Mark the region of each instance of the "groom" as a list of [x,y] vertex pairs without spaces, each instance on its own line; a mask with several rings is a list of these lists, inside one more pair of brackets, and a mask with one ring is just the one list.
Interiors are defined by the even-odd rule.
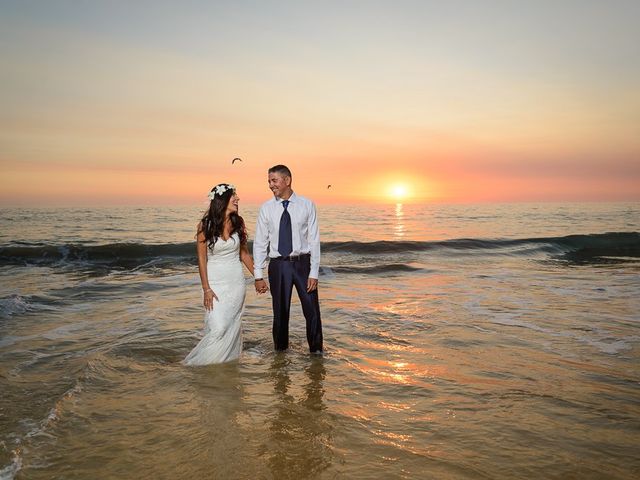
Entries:
[[292,290],[295,285],[306,322],[306,331],[310,352],[322,354],[323,342],[321,321],[317,288],[320,258],[320,243],[318,223],[315,205],[309,200],[294,193],[292,189],[292,174],[285,165],[276,165],[268,170],[268,184],[275,197],[261,206],[258,216],[253,251],[255,267],[255,287],[258,294],[267,291],[267,285],[263,277],[263,269],[269,256],[268,272],[273,306],[273,337],[276,350],[286,350],[288,346],[289,319]]

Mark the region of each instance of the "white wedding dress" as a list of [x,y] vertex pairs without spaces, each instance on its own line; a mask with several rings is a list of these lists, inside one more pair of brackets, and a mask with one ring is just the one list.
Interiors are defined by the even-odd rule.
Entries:
[[205,326],[204,336],[184,360],[184,365],[203,365],[226,362],[238,359],[242,349],[242,339],[241,322],[244,306],[246,285],[239,254],[240,242],[239,236],[236,232],[226,241],[219,237],[213,247],[208,250],[207,270],[210,286],[218,298],[213,300],[213,309],[205,312],[204,322]]

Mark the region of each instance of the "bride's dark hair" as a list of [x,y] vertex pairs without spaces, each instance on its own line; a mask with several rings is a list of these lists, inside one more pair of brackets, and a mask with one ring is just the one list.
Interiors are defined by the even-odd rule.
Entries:
[[[209,247],[213,246],[218,238],[222,236],[224,228],[225,214],[230,200],[235,192],[235,188],[228,184],[222,183],[212,188],[211,192],[219,192],[224,188],[224,192],[214,194],[208,209],[203,216],[198,228],[198,233],[202,230]],[[244,220],[237,212],[233,212],[229,216],[231,223],[231,234],[238,233],[241,244],[246,244],[247,240],[246,230]]]

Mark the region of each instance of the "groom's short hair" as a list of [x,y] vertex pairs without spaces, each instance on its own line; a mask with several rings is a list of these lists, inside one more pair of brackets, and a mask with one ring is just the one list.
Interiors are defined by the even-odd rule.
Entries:
[[268,171],[269,174],[274,173],[278,173],[284,176],[288,176],[288,177],[292,178],[292,176],[291,172],[287,166],[281,164],[271,167]]

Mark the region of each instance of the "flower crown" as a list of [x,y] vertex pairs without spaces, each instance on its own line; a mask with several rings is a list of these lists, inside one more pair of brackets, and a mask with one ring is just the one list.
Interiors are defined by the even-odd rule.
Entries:
[[232,184],[220,184],[216,186],[212,189],[212,190],[208,195],[209,200],[213,200],[217,194],[221,196],[228,190],[236,191],[236,187]]

